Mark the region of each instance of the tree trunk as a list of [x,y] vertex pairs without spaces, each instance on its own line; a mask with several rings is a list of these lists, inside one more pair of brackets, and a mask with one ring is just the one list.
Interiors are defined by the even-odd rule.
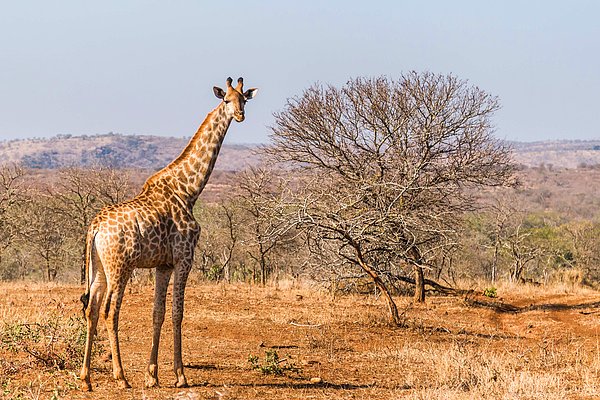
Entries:
[[[452,295],[456,296],[469,294],[473,292],[473,290],[469,290],[457,289],[451,287],[447,287],[429,279],[425,278],[424,281],[425,285],[429,285],[436,291],[443,294],[448,295]],[[400,281],[415,285],[415,280],[412,278],[398,275],[394,275],[394,278]]]
[[46,268],[47,282],[51,282],[51,270],[50,263],[49,259],[46,259]]
[[496,273],[498,260],[499,252],[499,242],[497,238],[495,241],[494,248],[494,252],[491,271],[491,283],[495,285],[496,277]]
[[266,260],[264,255],[262,251],[262,246],[261,244],[260,251],[261,251],[260,256],[261,276],[261,285],[264,286],[266,285],[266,277],[267,273],[266,269]]
[[511,281],[517,283],[518,283],[522,274],[523,268],[523,263],[522,261],[517,259],[514,265],[514,269],[511,274]]
[[425,281],[424,277],[423,268],[419,264],[423,261],[419,250],[417,247],[413,247],[410,251],[410,253],[413,259],[413,269],[415,277],[415,291],[413,299],[415,303],[421,303],[425,302]]
[[375,284],[383,294],[387,302],[389,313],[390,323],[396,326],[400,324],[400,320],[397,307],[388,289],[375,270],[368,265],[362,258],[359,253],[358,260],[359,264],[363,269],[373,280]]
[[413,300],[417,303],[421,303],[425,302],[425,283],[423,269],[419,266],[415,264],[413,268],[415,276],[415,290]]

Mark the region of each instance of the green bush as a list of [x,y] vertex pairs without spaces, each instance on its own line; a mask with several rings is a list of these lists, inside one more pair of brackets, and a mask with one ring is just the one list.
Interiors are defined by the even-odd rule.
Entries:
[[484,296],[491,298],[496,298],[497,296],[497,290],[496,288],[492,286],[493,287],[486,288],[483,293]]
[[253,370],[257,370],[266,375],[283,375],[286,371],[295,372],[299,372],[300,369],[293,364],[289,362],[289,355],[282,359],[281,360],[276,350],[272,349],[266,350],[262,364],[259,357],[255,355],[251,355],[248,357],[248,361],[251,365]]

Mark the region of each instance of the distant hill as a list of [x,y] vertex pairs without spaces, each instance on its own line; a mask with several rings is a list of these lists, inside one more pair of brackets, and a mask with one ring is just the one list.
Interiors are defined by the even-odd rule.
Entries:
[[[21,139],[5,141],[0,141],[0,163],[17,162],[28,168],[51,169],[73,166],[82,166],[101,165],[119,168],[124,167],[156,170],[162,168],[178,156],[187,144],[190,138],[153,136],[147,135],[125,135],[109,133],[100,135],[84,135],[80,136],[62,135],[47,139]],[[215,169],[223,171],[238,171],[250,164],[255,164],[259,162],[259,157],[252,153],[258,145],[224,145],[220,153]]]
[[[62,135],[47,139],[23,139],[0,141],[0,162],[18,162],[28,168],[51,169],[72,166],[106,165],[118,168],[129,167],[156,170],[166,165],[178,155],[188,142],[189,138],[140,135],[110,134],[76,136]],[[582,166],[600,165],[600,140],[580,141],[559,141],[525,142],[508,142],[514,151],[514,158],[517,163],[530,167],[536,167],[542,165],[560,168],[576,168]],[[260,157],[252,153],[258,145],[224,145],[214,169],[224,171],[238,171],[249,165],[258,164]]]
[[514,160],[521,164],[530,167],[536,167],[541,165],[572,169],[584,166],[600,165],[600,140],[577,141],[561,140],[556,141],[524,142],[509,142],[514,151]]

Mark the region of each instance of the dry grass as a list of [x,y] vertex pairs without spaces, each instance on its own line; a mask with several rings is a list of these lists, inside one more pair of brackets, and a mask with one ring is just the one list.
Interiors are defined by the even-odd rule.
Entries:
[[[553,291],[500,285],[498,291],[502,299],[431,297],[425,305],[413,305],[408,298],[397,298],[406,327],[396,328],[387,325],[384,305],[374,297],[350,296],[333,298],[329,294],[291,282],[274,287],[262,288],[248,285],[196,284],[188,288],[184,326],[184,359],[191,388],[183,390],[173,388],[171,322],[165,321],[159,364],[160,389],[143,390],[143,373],[150,346],[152,287],[132,284],[125,299],[121,319],[121,342],[126,373],[134,388],[121,393],[112,381],[110,363],[100,354],[93,361],[93,394],[79,393],[76,369],[60,370],[39,364],[28,354],[0,348],[0,385],[4,398],[18,398],[273,399],[359,399],[591,399],[600,397],[600,342],[598,338],[599,294],[588,290],[559,288]],[[57,316],[66,320],[80,315],[79,287],[2,284],[0,288],[0,315],[3,327],[18,323],[44,322]],[[249,354],[263,358],[267,350],[274,351],[302,370],[280,376],[260,374],[248,362]],[[321,377],[322,383],[310,383],[313,377]],[[102,330],[100,344],[108,347]]]

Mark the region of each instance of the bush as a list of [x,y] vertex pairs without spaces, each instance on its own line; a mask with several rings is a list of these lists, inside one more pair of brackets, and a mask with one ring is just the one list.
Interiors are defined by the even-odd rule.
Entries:
[[86,328],[85,321],[80,317],[70,317],[66,319],[61,315],[53,314],[46,321],[31,323],[5,323],[0,335],[0,348],[16,353],[24,353],[32,357],[35,363],[42,366],[59,370],[80,368],[86,337]]
[[484,296],[491,298],[496,298],[497,296],[497,290],[496,288],[492,286],[493,287],[486,288],[483,293]]
[[293,364],[289,362],[290,355],[282,359],[281,360],[276,350],[272,349],[270,350],[266,350],[263,362],[261,364],[259,357],[255,355],[251,355],[248,357],[248,361],[251,365],[253,370],[257,370],[266,375],[283,375],[285,371],[298,372],[301,370]]

